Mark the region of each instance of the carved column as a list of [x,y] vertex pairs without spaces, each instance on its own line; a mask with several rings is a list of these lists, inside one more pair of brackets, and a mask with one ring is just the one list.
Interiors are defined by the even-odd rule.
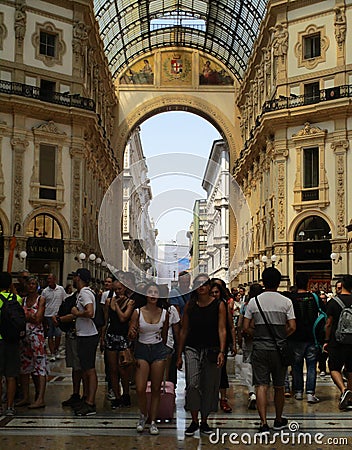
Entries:
[[276,222],[277,236],[278,240],[286,240],[286,219],[287,207],[286,170],[287,158],[289,153],[287,148],[286,141],[279,141],[275,142],[274,151],[274,158],[276,169],[277,185],[276,190],[277,199],[276,218]]
[[12,199],[12,224],[17,222],[22,224],[23,214],[23,197],[24,191],[23,187],[24,161],[24,154],[26,147],[28,147],[29,143],[27,140],[20,138],[13,138],[11,142],[13,153],[13,173],[12,180],[13,178]]
[[0,204],[4,199],[5,198],[4,191],[4,184],[5,184],[3,171],[2,158],[2,142],[3,136],[5,132],[6,128],[6,123],[0,121]]
[[72,219],[71,236],[72,239],[81,239],[81,214],[82,210],[81,197],[82,188],[81,184],[82,176],[82,168],[85,151],[83,145],[78,144],[74,144],[70,149],[70,155],[72,160],[71,169],[72,178],[71,191],[71,217]]
[[347,172],[348,174],[347,165],[347,155],[346,155],[349,145],[348,140],[339,140],[341,141],[336,141],[331,144],[331,147],[335,154],[335,172],[336,176],[335,181],[335,206],[336,228],[336,235],[345,237],[346,233],[346,210],[347,206],[346,204]]
[[26,5],[25,0],[17,0],[15,6],[15,19],[14,23],[15,39],[15,63],[23,63],[23,43],[26,31]]

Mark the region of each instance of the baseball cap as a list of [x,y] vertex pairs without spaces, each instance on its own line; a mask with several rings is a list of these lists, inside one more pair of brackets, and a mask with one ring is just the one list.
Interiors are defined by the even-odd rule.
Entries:
[[74,276],[78,276],[82,281],[87,283],[91,281],[91,274],[89,270],[85,268],[80,268],[75,272],[73,274]]

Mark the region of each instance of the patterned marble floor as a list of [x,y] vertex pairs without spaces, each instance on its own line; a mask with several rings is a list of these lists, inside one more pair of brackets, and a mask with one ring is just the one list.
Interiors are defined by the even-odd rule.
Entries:
[[[234,373],[234,359],[229,357],[228,366],[230,378],[229,400],[233,407],[233,413],[225,414],[221,411],[211,416],[210,425],[217,431],[212,437],[196,435],[190,438],[184,436],[184,431],[190,420],[189,415],[184,409],[184,373],[179,371],[179,380],[177,389],[175,418],[173,422],[160,424],[160,436],[150,436],[146,430],[141,436],[136,433],[135,426],[138,416],[137,406],[111,411],[110,404],[105,398],[106,390],[103,372],[103,358],[98,354],[97,361],[99,380],[97,400],[97,415],[85,418],[76,417],[69,408],[63,409],[60,403],[71,395],[71,381],[70,370],[66,369],[63,359],[50,364],[50,380],[47,387],[46,400],[46,408],[38,410],[19,408],[14,418],[0,417],[0,450],[25,449],[85,450],[114,447],[121,449],[179,449],[192,450],[217,448],[221,449],[240,448],[264,448],[273,449],[292,448],[313,449],[352,448],[352,411],[342,412],[338,410],[338,392],[329,378],[318,378],[317,387],[317,395],[322,401],[317,405],[308,405],[306,401],[297,401],[292,398],[287,400],[285,406],[285,415],[289,418],[291,430],[287,430],[283,436],[271,433],[269,442],[261,441],[254,435],[259,423],[257,411],[248,411],[246,390]],[[269,418],[274,418],[271,392],[268,413]],[[136,406],[135,392],[131,390],[132,402]]]

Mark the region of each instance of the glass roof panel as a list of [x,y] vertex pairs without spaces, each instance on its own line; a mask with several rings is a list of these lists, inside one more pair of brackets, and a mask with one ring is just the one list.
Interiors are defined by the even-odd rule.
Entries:
[[114,76],[118,76],[136,56],[165,46],[191,47],[206,52],[222,61],[238,78],[242,78],[263,18],[266,12],[267,0],[94,0],[94,7],[111,72]]

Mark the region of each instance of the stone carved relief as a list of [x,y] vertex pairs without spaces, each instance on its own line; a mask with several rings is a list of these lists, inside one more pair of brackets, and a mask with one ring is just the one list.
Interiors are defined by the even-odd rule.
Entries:
[[289,36],[286,24],[282,24],[283,23],[277,23],[276,27],[271,27],[270,30],[274,33],[273,36],[272,46],[273,50],[273,55],[276,57],[280,57],[284,58],[287,54],[288,48],[288,40]]
[[88,32],[89,30],[85,23],[76,20],[73,26],[73,38],[72,43],[73,51],[76,57],[76,60],[78,60],[80,56],[84,54],[87,44],[88,38]]
[[338,236],[345,236],[346,230],[345,228],[346,216],[346,153],[349,147],[349,143],[347,140],[345,140],[334,142],[330,145],[335,154],[336,160],[335,159],[336,171],[335,169],[336,176],[335,180],[336,186],[335,184],[336,197],[335,195],[336,203],[336,232]]
[[335,29],[335,36],[338,46],[341,48],[346,38],[346,34],[347,28],[345,12],[343,7],[341,6],[337,6],[339,7],[334,8],[335,14],[335,19],[334,23]]
[[[80,202],[81,180],[81,160],[75,157],[73,161],[72,178],[72,197],[73,201],[72,210],[72,227],[71,231],[72,233],[72,238],[79,239],[80,235],[80,215],[81,207]],[[73,153],[77,155],[77,151]],[[80,150],[78,154],[81,154]]]
[[28,147],[29,143],[27,140],[20,138],[13,138],[11,141],[12,148],[14,153],[14,176],[13,181],[12,206],[12,223],[22,223],[23,207],[23,188],[24,160],[23,155],[25,151],[26,147]]
[[281,161],[278,165],[278,211],[277,221],[278,235],[280,239],[285,239],[285,232],[286,228],[285,224],[286,218],[286,206],[285,177],[285,171],[286,163]]
[[15,36],[18,41],[22,42],[24,38],[26,30],[26,5],[24,0],[19,0],[16,2],[15,9],[15,23],[14,21]]
[[59,129],[55,123],[55,122],[51,120],[47,122],[32,128],[34,132],[36,131],[53,134],[57,134],[62,136],[62,137],[66,136],[66,133],[59,130]]
[[297,133],[293,135],[293,137],[297,137],[314,135],[315,134],[324,132],[326,130],[323,130],[318,127],[311,126],[309,122],[307,122],[303,125],[305,126]]
[[2,12],[0,12],[0,50],[3,50],[3,45],[4,41],[7,36],[7,28],[4,22],[4,13]]

